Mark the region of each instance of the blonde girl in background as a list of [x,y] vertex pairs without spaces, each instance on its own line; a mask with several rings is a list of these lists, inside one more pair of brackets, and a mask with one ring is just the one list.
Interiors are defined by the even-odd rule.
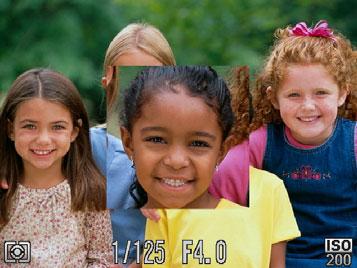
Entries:
[[[144,240],[145,219],[139,210],[129,209],[137,207],[135,201],[130,195],[129,190],[130,186],[133,182],[135,173],[131,167],[131,163],[124,151],[121,140],[107,133],[106,125],[101,127],[94,127],[90,129],[92,147],[94,158],[107,179],[107,206],[111,211],[111,216],[113,231],[113,240],[119,242],[118,254],[120,263],[125,253],[127,241]],[[102,85],[106,93],[108,115],[110,114],[116,101],[118,93],[118,66],[140,66],[175,65],[175,59],[173,53],[169,44],[161,32],[152,25],[144,23],[132,23],[123,28],[114,38],[111,42],[106,52],[103,69]],[[132,242],[127,263],[129,263],[135,260],[136,254],[135,247]]]
[[[112,262],[111,229],[109,214],[105,209],[105,180],[97,168],[92,158],[89,137],[89,125],[87,115],[79,94],[72,82],[59,73],[46,69],[32,69],[19,76],[12,85],[7,95],[1,110],[0,121],[1,128],[0,135],[0,155],[1,177],[6,179],[8,189],[1,194],[0,239],[2,245],[7,241],[30,241],[30,255],[23,258],[31,259],[30,266],[35,267],[106,267]],[[15,259],[1,251],[1,267],[8,265],[4,262]]]
[[103,69],[102,85],[106,92],[108,107],[110,112],[117,97],[118,91],[118,74],[117,72],[118,66],[150,66],[175,65],[176,63],[171,47],[161,32],[152,25],[143,23],[132,23],[123,28],[114,38],[111,42],[106,52]]

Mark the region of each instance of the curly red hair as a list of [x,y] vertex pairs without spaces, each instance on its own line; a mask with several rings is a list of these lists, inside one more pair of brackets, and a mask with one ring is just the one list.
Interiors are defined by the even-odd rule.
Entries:
[[252,93],[254,114],[250,127],[250,131],[253,131],[265,124],[280,122],[282,121],[278,110],[275,110],[266,92],[267,88],[271,87],[273,95],[274,96],[282,81],[286,73],[286,68],[291,64],[322,64],[334,79],[341,90],[346,90],[348,95],[344,104],[339,109],[338,114],[345,118],[355,120],[357,108],[357,82],[357,60],[356,51],[353,51],[350,41],[340,34],[334,31],[334,38],[309,36],[292,36],[290,32],[291,28],[287,27],[283,29],[276,30],[275,35],[277,39],[270,54],[267,59],[262,70],[256,80],[256,84]]
[[248,139],[250,119],[249,112],[249,67],[245,66],[233,68],[228,79],[228,86],[231,92],[231,106],[236,118],[236,122],[233,126],[229,136],[226,140],[224,144],[224,150],[225,152],[234,146],[241,143],[245,140]]

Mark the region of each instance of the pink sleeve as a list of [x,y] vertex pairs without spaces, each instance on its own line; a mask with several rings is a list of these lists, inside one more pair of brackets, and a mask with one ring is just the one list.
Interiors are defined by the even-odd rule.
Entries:
[[247,196],[249,181],[249,144],[247,140],[231,149],[226,156],[219,166],[217,171],[215,173],[211,184],[209,190],[212,195],[218,198],[224,198],[241,205],[246,206],[247,202]]
[[249,151],[250,165],[251,165],[256,168],[262,169],[264,156],[266,148],[267,142],[267,126],[263,126],[251,133],[249,137]]

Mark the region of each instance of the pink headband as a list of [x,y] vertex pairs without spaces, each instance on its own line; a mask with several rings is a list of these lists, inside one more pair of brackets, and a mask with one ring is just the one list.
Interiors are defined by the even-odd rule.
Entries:
[[336,41],[332,31],[328,26],[328,25],[327,21],[323,20],[321,20],[312,28],[307,27],[306,23],[305,22],[301,22],[295,25],[295,27],[290,30],[289,31],[290,35],[293,36],[306,36],[321,37],[330,38],[335,41]]

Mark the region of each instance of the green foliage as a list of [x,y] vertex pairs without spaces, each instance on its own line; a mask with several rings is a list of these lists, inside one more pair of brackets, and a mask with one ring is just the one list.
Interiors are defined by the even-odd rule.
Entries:
[[315,1],[299,0],[288,1],[278,0],[252,0],[248,1],[240,0],[210,1],[206,0],[198,1],[188,0],[180,1],[164,0],[158,1],[138,0],[133,3],[123,0],[116,0],[117,4],[121,6],[129,21],[135,21],[140,20],[154,24],[164,32],[173,48],[179,64],[204,64],[227,65],[236,64],[243,65],[247,64],[255,68],[260,65],[262,58],[268,51],[273,42],[274,29],[305,20],[311,25],[321,19],[329,19],[330,25],[335,26],[352,40],[357,34],[357,30],[351,31],[355,24],[347,25],[347,21],[352,22],[356,5],[354,1],[347,1],[333,0],[328,2],[320,0]]
[[148,22],[158,27],[166,36],[174,51],[178,64],[245,65],[249,65],[254,69],[258,68],[273,42],[273,33],[276,28],[294,24],[300,21],[305,21],[311,25],[321,19],[327,19],[332,27],[338,29],[356,45],[357,27],[355,12],[357,8],[357,2],[352,0],[313,0],[293,0],[289,1],[277,0],[223,0],[219,1],[201,0],[183,0],[179,1],[165,0],[138,0],[134,1],[120,0],[105,0],[101,1],[87,0],[20,0],[0,0],[0,91],[7,90],[15,78],[25,70],[35,67],[48,67],[60,71],[73,80],[90,107],[97,107],[89,112],[96,122],[102,122],[105,116],[105,109],[98,109],[104,102],[104,92],[100,86],[102,71],[102,65],[106,49],[113,37],[130,22]]
[[[54,1],[38,0],[25,1],[2,1],[0,7],[0,34],[1,38],[0,63],[0,91],[7,90],[18,75],[28,69],[36,67],[44,67],[51,68],[63,73],[74,81],[86,102],[92,107],[101,107],[104,103],[104,92],[100,86],[100,74],[106,47],[112,38],[114,33],[120,29],[118,17],[119,7],[108,1],[104,6],[100,1],[72,1],[58,0]],[[105,117],[105,107],[88,110],[95,121],[103,121]]]

